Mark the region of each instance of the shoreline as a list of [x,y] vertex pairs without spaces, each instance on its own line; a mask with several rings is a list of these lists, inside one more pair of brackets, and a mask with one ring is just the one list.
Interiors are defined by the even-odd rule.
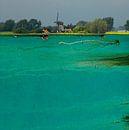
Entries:
[[125,32],[117,32],[113,31],[115,32],[107,32],[104,34],[109,35],[129,35],[129,31]]
[[[69,35],[76,36],[97,36],[112,35],[129,35],[129,32],[108,32],[97,34],[99,33],[74,33],[70,32],[72,33],[49,33],[50,36],[64,36],[62,35],[69,36]],[[44,34],[42,33],[20,33],[6,32],[0,32],[0,36],[41,36]]]
[[[64,36],[62,35],[69,36],[69,35],[76,36],[101,36],[105,34],[88,33],[49,33],[50,36]],[[43,36],[44,33],[20,33],[6,32],[0,32],[0,36]]]

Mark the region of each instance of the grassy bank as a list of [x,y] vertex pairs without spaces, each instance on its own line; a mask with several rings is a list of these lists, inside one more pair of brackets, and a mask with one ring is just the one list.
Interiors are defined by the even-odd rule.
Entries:
[[129,35],[129,31],[127,32],[107,32],[104,34],[113,35]]
[[[0,32],[0,36],[16,36],[14,35],[19,36],[41,36],[44,34],[42,33],[20,33],[6,32]],[[49,35],[53,35],[57,36],[64,35],[72,35],[79,36],[77,35],[82,36],[100,36],[105,34],[88,33],[76,33],[70,32],[72,33],[49,33]]]
[[0,32],[0,36],[34,36],[32,35],[37,36],[43,35],[40,33],[21,33],[7,32]]
[[[110,35],[129,35],[129,32],[107,32],[103,34],[91,33],[76,33],[70,32],[72,33],[49,33],[49,35],[53,35],[57,36],[60,35],[58,36],[63,35],[68,35],[83,36],[95,36]],[[19,36],[41,36],[44,34],[42,33],[21,33],[7,32],[0,32],[0,36],[16,36],[14,35]]]

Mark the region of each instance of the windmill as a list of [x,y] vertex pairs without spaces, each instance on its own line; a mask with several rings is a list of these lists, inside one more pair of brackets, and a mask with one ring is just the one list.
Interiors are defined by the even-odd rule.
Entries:
[[63,32],[64,30],[64,25],[62,24],[65,24],[61,21],[59,21],[59,12],[57,12],[57,17],[55,22],[53,23],[57,23],[56,24],[58,28],[57,32],[58,31],[59,32]]

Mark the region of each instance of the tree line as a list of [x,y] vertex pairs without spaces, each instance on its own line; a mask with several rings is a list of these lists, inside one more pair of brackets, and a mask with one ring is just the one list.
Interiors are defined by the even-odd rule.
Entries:
[[[74,32],[95,33],[104,33],[108,31],[112,31],[114,27],[113,28],[114,23],[114,19],[111,17],[107,17],[105,18],[99,18],[89,22],[85,21],[80,21],[75,25],[70,24],[66,25],[64,25],[64,28],[70,29]],[[34,19],[26,20],[28,19],[23,19],[17,22],[13,21],[15,20],[9,19],[4,22],[0,22],[0,32],[5,31],[7,31],[19,33],[23,33],[34,32],[38,33],[42,32],[43,26],[42,28],[42,24],[40,20]],[[47,26],[48,30],[48,31],[53,33],[57,32],[58,28],[56,25],[54,26]],[[129,20],[127,20],[124,26],[122,26],[126,29],[125,30],[129,31]]]
[[15,20],[10,19],[8,20],[4,21],[6,22],[1,22],[0,25],[0,31],[2,32],[3,31],[7,31],[19,33],[35,32],[41,32],[42,28],[42,26],[40,25],[42,25],[40,20],[35,19],[31,19],[28,21],[27,19],[23,19],[17,22],[13,21]]
[[[76,27],[72,30],[75,32],[81,32],[96,33],[104,33],[108,31],[113,31],[114,29],[113,24],[114,26],[114,19],[111,17],[105,17],[107,18],[96,19],[92,21],[89,22],[85,21],[79,21],[76,25]],[[127,20],[125,24],[126,25],[121,26],[123,29],[129,31],[129,20]]]
[[100,19],[96,19],[94,20],[89,22],[83,21],[79,21],[76,25],[76,26],[73,31],[76,32],[80,32],[78,31],[82,32],[95,33],[103,33],[107,31],[111,31],[113,29],[114,19],[111,17],[107,17],[102,19],[98,18]]

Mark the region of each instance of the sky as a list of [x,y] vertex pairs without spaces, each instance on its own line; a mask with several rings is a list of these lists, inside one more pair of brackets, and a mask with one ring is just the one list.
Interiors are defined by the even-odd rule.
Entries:
[[112,17],[114,18],[114,26],[119,27],[117,26],[124,25],[129,18],[129,0],[0,0],[0,22],[3,22],[8,19],[13,19],[17,21],[25,18],[28,19],[35,18],[41,21],[44,26],[53,25],[54,25],[54,22],[56,19],[57,12],[59,12],[59,20],[63,21],[66,25],[71,23],[74,24],[81,20],[87,21],[91,21],[95,19],[95,18]]

